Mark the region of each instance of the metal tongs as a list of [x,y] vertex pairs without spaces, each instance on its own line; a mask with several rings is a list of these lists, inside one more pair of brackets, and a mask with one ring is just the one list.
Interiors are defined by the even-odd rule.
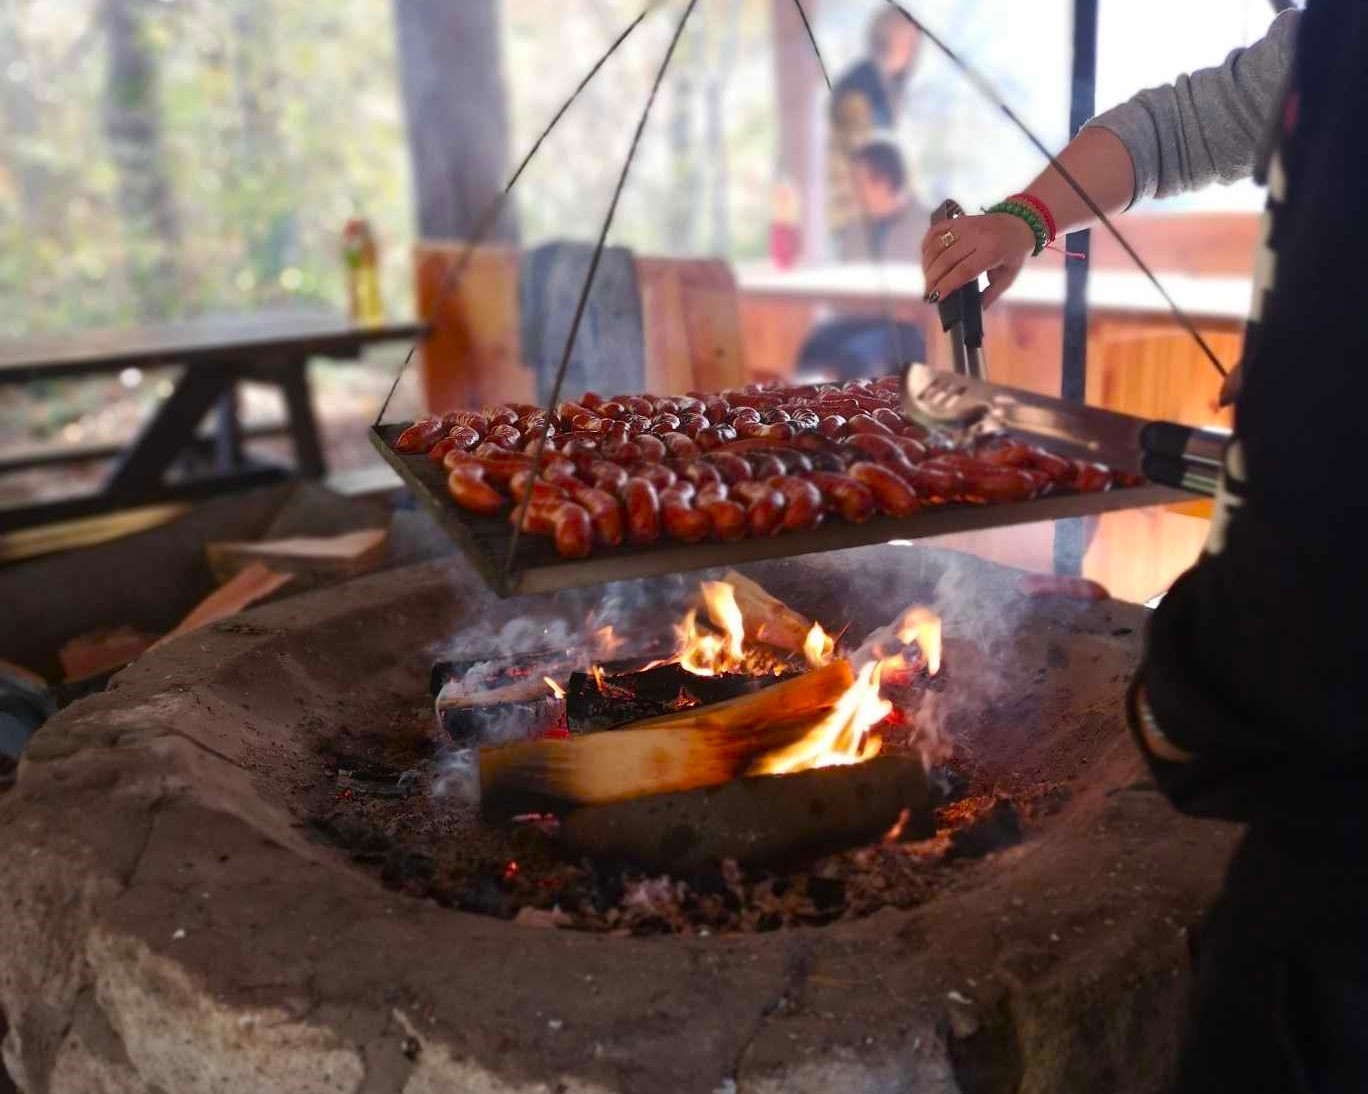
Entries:
[[[1217,489],[1228,432],[1144,419],[988,383],[983,348],[983,328],[980,289],[975,279],[938,304],[941,323],[951,342],[953,371],[935,370],[924,364],[908,364],[903,373],[903,401],[905,414],[926,426],[962,440],[968,436],[1007,431],[1062,446],[1086,458],[1102,460],[1113,467],[1142,472],[1150,481],[1211,497]],[[958,204],[948,200],[937,209],[931,222],[948,224],[964,213]]]
[[[950,335],[954,372],[982,381],[988,379],[983,351],[983,315],[979,285],[976,278],[939,301],[938,308],[942,329]],[[945,233],[953,233],[952,221],[965,215],[962,207],[953,200],[947,199],[932,214],[931,221],[933,225],[945,225]]]

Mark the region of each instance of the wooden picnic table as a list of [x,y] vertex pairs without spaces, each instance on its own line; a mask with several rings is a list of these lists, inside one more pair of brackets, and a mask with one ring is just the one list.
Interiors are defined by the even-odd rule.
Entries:
[[[311,358],[354,359],[369,345],[424,337],[429,329],[422,322],[404,321],[361,327],[336,314],[324,312],[277,312],[33,337],[0,342],[0,385],[121,372],[127,368],[179,367],[181,371],[172,391],[128,446],[116,454],[114,466],[100,489],[91,495],[0,510],[0,531],[89,516],[134,506],[203,496],[281,480],[289,475],[285,469],[245,459],[236,399],[239,385],[248,381],[273,385],[281,391],[287,412],[287,431],[293,440],[296,475],[317,479],[325,473],[324,457],[308,386],[307,366]],[[209,473],[173,476],[172,472],[197,445],[199,424],[210,411],[216,411],[213,470]],[[0,462],[0,474],[52,462],[50,457]]]

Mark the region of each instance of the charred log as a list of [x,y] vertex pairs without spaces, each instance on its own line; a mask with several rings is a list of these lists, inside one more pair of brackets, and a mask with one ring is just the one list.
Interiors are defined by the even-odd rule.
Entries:
[[854,765],[830,767],[788,775],[742,778],[717,787],[653,796],[577,810],[562,820],[561,836],[569,851],[595,858],[625,861],[653,870],[687,874],[732,858],[744,866],[785,866],[876,840],[895,826],[906,810],[902,839],[929,838],[934,832],[930,794],[923,767],[918,758],[889,756]]
[[716,703],[755,692],[790,677],[795,674],[773,675],[720,674],[715,676],[699,676],[686,671],[675,661],[637,672],[626,672],[613,675],[576,672],[570,676],[566,689],[566,712],[571,732],[591,732],[612,728],[641,719],[656,717],[692,707]]

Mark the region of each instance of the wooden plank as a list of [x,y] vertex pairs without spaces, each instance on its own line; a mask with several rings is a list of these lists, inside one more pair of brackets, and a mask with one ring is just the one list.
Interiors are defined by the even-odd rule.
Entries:
[[512,246],[488,245],[477,247],[458,283],[451,278],[465,248],[460,242],[418,244],[414,253],[417,304],[420,315],[431,325],[431,334],[422,347],[422,385],[427,407],[447,409],[503,401],[529,401],[533,388],[532,377],[522,358],[518,314],[519,251]]
[[82,680],[121,668],[136,659],[157,642],[157,636],[126,625],[119,627],[90,632],[70,639],[57,651],[66,682]]
[[257,359],[284,350],[295,356],[355,356],[361,347],[373,343],[421,337],[428,330],[422,322],[401,321],[373,326],[356,326],[341,315],[324,312],[277,312],[51,335],[39,335],[0,342],[0,382],[25,382],[29,380],[115,371],[127,366],[152,367],[160,364],[193,366]]
[[725,390],[745,383],[744,343],[735,277],[724,261],[703,259],[681,260],[637,257],[636,265],[641,296],[646,350],[646,389],[656,391]]
[[292,580],[292,575],[274,572],[264,565],[255,562],[202,601],[185,617],[179,625],[154,644],[154,648],[182,635],[234,615],[271,595]]
[[217,581],[226,581],[253,564],[261,563],[274,570],[298,575],[325,576],[341,578],[356,576],[371,571],[383,561],[387,531],[382,528],[373,528],[327,537],[302,537],[250,542],[245,541],[208,543],[205,553]]
[[[142,532],[170,522],[184,514],[190,508],[184,504],[169,504],[130,509],[102,516],[72,520],[8,532],[0,537],[0,565],[77,548],[92,546]],[[4,518],[5,511],[0,509],[0,519]]]
[[859,526],[833,520],[815,530],[766,538],[687,545],[667,541],[648,546],[599,549],[586,560],[562,560],[547,538],[522,536],[510,571],[505,568],[512,530],[506,517],[478,517],[461,509],[448,497],[445,471],[424,456],[406,456],[393,451],[392,442],[409,423],[396,423],[371,430],[372,442],[500,596],[522,595],[855,547],[897,540],[912,540],[964,531],[1173,503],[1191,498],[1181,491],[1151,484],[1099,493],[1058,495],[1015,504],[989,505],[948,504],[925,509],[903,520],[879,516]]

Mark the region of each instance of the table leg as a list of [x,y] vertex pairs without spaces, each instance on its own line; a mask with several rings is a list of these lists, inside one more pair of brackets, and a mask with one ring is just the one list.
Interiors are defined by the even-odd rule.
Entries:
[[188,368],[183,371],[172,393],[157,410],[131,446],[116,464],[103,492],[111,496],[132,496],[163,485],[166,472],[191,444],[200,422],[225,392],[233,389],[239,379],[236,370],[229,366],[214,368]]
[[242,433],[239,411],[238,388],[234,385],[220,396],[216,408],[217,426],[214,445],[216,470],[224,473],[238,470],[243,464]]
[[301,360],[282,367],[276,380],[285,397],[295,451],[298,473],[306,478],[322,478],[327,472],[316,419],[311,398],[307,375],[308,361]]

